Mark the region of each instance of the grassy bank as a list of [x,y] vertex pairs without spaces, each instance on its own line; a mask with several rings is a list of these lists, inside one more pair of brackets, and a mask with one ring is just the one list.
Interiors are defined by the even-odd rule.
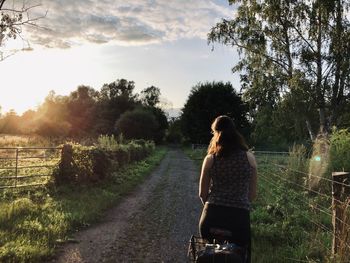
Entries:
[[83,186],[75,185],[56,188],[42,188],[34,189],[18,192],[2,192],[2,198],[0,202],[0,262],[40,262],[52,256],[57,246],[61,243],[70,240],[72,233],[97,221],[102,217],[105,210],[114,205],[137,185],[143,181],[160,162],[166,152],[166,148],[157,148],[154,153],[144,160],[122,167],[106,180],[95,184]]
[[326,262],[330,255],[332,235],[331,212],[330,208],[331,202],[326,196],[320,196],[316,194],[310,194],[302,183],[298,183],[295,176],[292,180],[285,172],[278,168],[272,163],[259,161],[258,157],[259,174],[258,172],[258,195],[257,199],[253,204],[251,216],[252,226],[252,262],[266,263],[275,262]]

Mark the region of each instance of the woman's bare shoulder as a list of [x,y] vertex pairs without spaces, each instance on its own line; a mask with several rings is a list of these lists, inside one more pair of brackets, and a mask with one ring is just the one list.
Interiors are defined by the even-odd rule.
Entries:
[[207,154],[205,157],[203,162],[207,164],[207,166],[211,167],[214,161],[214,156],[211,154]]
[[214,160],[214,155],[212,154],[207,154],[204,159],[205,160],[211,162]]

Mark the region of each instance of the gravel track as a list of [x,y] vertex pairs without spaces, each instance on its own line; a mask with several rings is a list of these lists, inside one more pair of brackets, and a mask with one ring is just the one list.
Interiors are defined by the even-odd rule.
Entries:
[[199,169],[180,149],[171,149],[164,158],[159,166],[144,183],[106,214],[105,218],[101,223],[79,233],[74,237],[78,242],[64,247],[53,262],[79,263],[84,262],[88,263],[103,262],[107,263],[116,262],[186,262],[187,245],[191,235],[198,233],[198,222],[201,210],[201,204],[197,196]]

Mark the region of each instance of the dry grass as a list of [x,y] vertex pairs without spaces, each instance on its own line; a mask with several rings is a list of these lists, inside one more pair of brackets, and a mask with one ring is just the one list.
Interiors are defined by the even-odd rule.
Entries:
[[319,188],[320,182],[320,177],[324,176],[327,170],[329,161],[329,152],[330,144],[329,139],[324,136],[319,136],[315,141],[313,147],[312,155],[310,160],[309,163],[309,176],[308,181],[310,189],[311,189],[315,190]]
[[340,262],[342,263],[349,262],[350,254],[350,228],[349,230],[350,222],[350,196],[344,203],[341,208],[343,212],[343,217],[341,220],[343,221],[342,225],[342,229],[341,229],[339,238],[340,240],[340,246],[338,250],[338,257]]
[[19,147],[40,146],[44,146],[46,147],[55,146],[59,143],[59,139],[48,138],[40,136],[34,136],[36,135],[31,136],[27,135],[14,135],[0,134],[0,147]]

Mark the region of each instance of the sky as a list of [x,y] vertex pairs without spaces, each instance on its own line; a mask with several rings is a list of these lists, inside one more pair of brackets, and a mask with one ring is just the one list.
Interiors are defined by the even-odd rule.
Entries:
[[[25,40],[9,41],[0,49],[8,51],[20,46],[25,48],[29,42],[30,50],[18,52],[0,62],[0,104],[3,113],[13,109],[20,114],[29,108],[34,109],[43,102],[49,91],[54,90],[57,95],[68,95],[80,85],[88,85],[99,91],[103,84],[124,78],[135,82],[135,93],[152,85],[160,88],[162,99],[168,107],[179,108],[183,107],[193,86],[200,82],[210,81],[230,81],[237,90],[239,86],[239,76],[232,74],[231,69],[238,60],[237,52],[231,47],[215,44],[213,51],[211,45],[207,45],[207,34],[213,26],[223,18],[232,18],[235,13],[234,7],[230,6],[226,0],[131,0],[127,1],[111,0],[31,0],[26,0],[27,6],[41,4],[31,10],[29,15],[33,18],[47,15],[36,22],[39,27],[25,27],[22,34]],[[22,4],[23,1],[6,0],[5,5]]]

